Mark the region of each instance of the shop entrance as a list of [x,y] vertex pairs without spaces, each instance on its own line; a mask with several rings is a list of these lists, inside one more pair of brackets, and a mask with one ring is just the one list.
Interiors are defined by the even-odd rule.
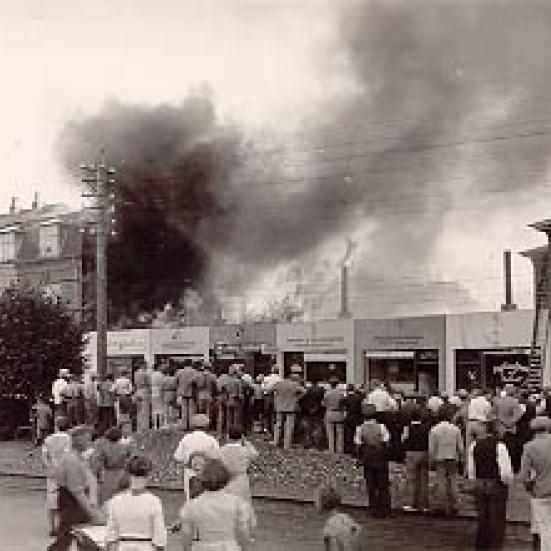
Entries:
[[386,350],[382,351],[366,351],[364,367],[365,382],[381,381],[389,385],[394,389],[407,393],[418,392],[429,394],[438,388],[438,350]]
[[346,361],[342,355],[326,353],[308,353],[284,352],[283,356],[284,360],[284,373],[286,377],[290,374],[292,365],[300,365],[303,370],[303,378],[305,382],[316,382],[322,384],[328,384],[331,378],[336,377],[340,383],[346,383]]
[[477,385],[483,389],[501,387],[507,384],[513,384],[520,387],[525,381],[529,371],[530,348],[525,347],[519,348],[494,349],[456,350],[456,388],[462,388],[470,390]]

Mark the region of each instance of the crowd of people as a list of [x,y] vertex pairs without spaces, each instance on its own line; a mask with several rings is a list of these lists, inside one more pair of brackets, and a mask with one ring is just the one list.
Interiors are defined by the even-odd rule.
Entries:
[[[48,501],[51,511],[78,510],[62,489],[72,486],[89,488],[85,509],[89,521],[102,517],[96,505],[118,503],[116,510],[107,508],[108,535],[132,507],[127,507],[119,489],[130,486],[132,499],[142,493],[131,490],[142,484],[149,467],[145,459],[136,467],[133,432],[179,425],[187,431],[173,455],[183,467],[185,502],[179,526],[189,549],[216,549],[196,542],[227,538],[233,546],[219,549],[250,549],[255,521],[247,470],[258,453],[245,436],[253,432],[269,435],[273,445],[289,448],[296,445],[321,448],[337,453],[351,453],[363,469],[371,514],[380,518],[391,513],[390,462],[401,462],[405,465],[409,502],[404,508],[409,511],[434,512],[449,516],[457,514],[459,500],[458,481],[463,477],[470,481],[478,515],[476,548],[500,548],[504,541],[508,487],[516,476],[531,494],[534,549],[551,550],[551,391],[532,395],[509,385],[489,392],[475,387],[469,393],[461,389],[451,396],[436,392],[427,397],[416,394],[393,393],[387,385],[376,381],[368,388],[341,385],[335,376],[326,384],[303,384],[300,366],[293,366],[285,379],[277,370],[253,380],[236,364],[218,378],[205,363],[188,363],[176,371],[163,363],[150,370],[143,363],[132,377],[124,372],[99,382],[92,376],[80,383],[63,370],[52,388],[54,411],[40,398],[34,411],[37,422],[55,416],[57,431],[47,436],[47,429],[36,432],[43,443],[43,455],[48,475]],[[55,549],[66,549],[63,543],[76,519],[57,521],[53,511],[50,515],[51,528],[59,533]],[[347,526],[347,539],[358,533],[359,527],[339,514],[339,527]],[[148,533],[148,547],[124,546],[120,540],[116,549],[149,549],[158,536]],[[429,470],[436,472],[435,492],[429,499]],[[79,435],[85,433],[95,440],[92,447],[79,444]],[[72,471],[77,457],[84,466],[78,477]],[[145,500],[157,511],[159,504],[148,496]],[[231,539],[225,525],[239,530]],[[239,516],[227,525],[229,510]],[[83,508],[84,497],[77,492],[76,502]],[[324,502],[331,503],[338,497],[332,493]],[[70,438],[65,431],[72,426]]]

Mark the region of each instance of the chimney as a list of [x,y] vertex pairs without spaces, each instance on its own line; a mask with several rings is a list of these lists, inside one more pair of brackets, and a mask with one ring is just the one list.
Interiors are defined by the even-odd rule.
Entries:
[[34,192],[34,194],[32,204],[32,210],[37,210],[39,206],[39,194],[38,192]]
[[351,319],[351,314],[349,310],[348,283],[348,266],[344,262],[341,268],[341,310],[339,314],[339,319]]
[[501,311],[511,311],[516,310],[517,306],[512,301],[512,286],[511,251],[507,249],[504,253],[504,273],[505,295],[505,303],[501,307]]
[[16,206],[17,198],[12,196],[9,210],[9,214],[12,215],[16,214]]

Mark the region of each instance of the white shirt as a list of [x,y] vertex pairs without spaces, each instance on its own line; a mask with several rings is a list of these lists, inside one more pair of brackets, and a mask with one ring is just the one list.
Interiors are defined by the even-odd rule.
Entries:
[[[497,442],[497,461],[499,470],[499,474],[502,482],[507,484],[513,481],[513,474],[510,456],[504,442]],[[474,460],[474,448],[477,441],[473,441],[469,448],[467,458],[467,470],[468,478],[474,480],[476,477],[476,472]]]
[[[370,421],[366,421],[366,423],[376,424],[380,427],[382,440],[385,443],[389,442],[390,439],[390,435],[385,425],[374,420]],[[361,429],[362,425],[359,425],[356,430],[354,437],[354,444],[358,446],[362,445]]]
[[201,430],[195,430],[185,435],[181,440],[174,454],[175,460],[186,465],[189,461],[191,455],[197,452],[201,452],[212,458],[220,459],[220,449],[218,441],[212,436]]
[[[167,541],[167,533],[164,520],[162,503],[158,497],[146,491],[135,495],[130,491],[117,494],[107,503],[107,512],[106,542],[116,542],[123,537],[150,538],[154,545],[165,548]],[[132,548],[138,549],[138,545]]]
[[444,401],[438,396],[432,396],[428,399],[427,403],[427,407],[433,412],[438,412],[440,408],[444,405]]
[[265,392],[269,392],[273,390],[274,385],[279,381],[281,380],[281,379],[280,375],[276,373],[272,373],[272,374],[266,376],[262,382],[262,386]]
[[63,390],[67,387],[68,383],[64,378],[58,378],[53,382],[52,387],[52,391],[53,400],[55,405],[60,405],[62,402],[62,396]]
[[387,391],[379,388],[377,388],[370,393],[367,398],[368,404],[375,406],[376,412],[386,411],[396,409],[397,405],[395,399],[394,401]]
[[113,384],[112,389],[117,396],[122,395],[131,395],[133,388],[131,380],[128,377],[122,376],[116,379]]
[[491,404],[484,396],[480,396],[475,398],[471,399],[468,407],[468,420],[474,420],[482,422],[487,422],[489,416],[491,411]]

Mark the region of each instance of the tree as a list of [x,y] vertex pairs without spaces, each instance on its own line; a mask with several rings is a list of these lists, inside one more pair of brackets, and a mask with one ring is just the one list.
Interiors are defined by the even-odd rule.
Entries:
[[49,393],[53,382],[60,368],[66,368],[75,373],[82,373],[83,365],[82,353],[85,342],[83,326],[77,322],[65,306],[54,298],[33,287],[12,284],[0,294],[0,395],[21,395],[30,400],[38,393]]

